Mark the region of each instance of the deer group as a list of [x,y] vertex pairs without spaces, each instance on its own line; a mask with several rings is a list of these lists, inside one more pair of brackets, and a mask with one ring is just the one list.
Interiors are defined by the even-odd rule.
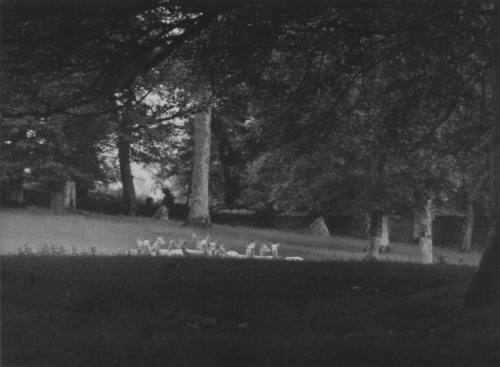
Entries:
[[216,241],[210,241],[210,237],[199,238],[195,233],[192,237],[195,243],[195,249],[188,249],[186,246],[186,240],[170,240],[168,245],[162,237],[158,237],[152,245],[149,240],[137,239],[137,247],[127,250],[126,254],[132,256],[156,256],[179,257],[199,257],[222,258],[246,259],[269,260],[303,261],[302,257],[280,257],[278,251],[279,243],[272,243],[270,248],[266,243],[260,244],[258,256],[256,252],[257,243],[253,242],[248,243],[243,254],[233,250],[226,250],[223,243]]

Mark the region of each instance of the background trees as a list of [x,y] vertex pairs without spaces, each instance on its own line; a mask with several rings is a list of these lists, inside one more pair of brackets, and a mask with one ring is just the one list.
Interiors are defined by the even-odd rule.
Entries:
[[[289,18],[272,50],[263,70],[253,84],[265,98],[261,99],[255,117],[263,134],[261,141],[268,148],[254,164],[250,192],[263,195],[262,200],[272,201],[284,209],[324,212],[369,212],[374,219],[370,222],[380,227],[385,213],[417,211],[417,217],[425,218],[419,214],[431,198],[444,201],[459,186],[457,159],[459,153],[464,156],[471,147],[463,138],[464,134],[474,134],[479,140],[488,128],[488,121],[476,114],[482,101],[476,88],[488,69],[487,47],[489,39],[482,31],[490,29],[491,23],[483,19],[481,12],[466,18],[462,14],[463,10],[428,3],[418,9],[411,5],[392,7],[380,5],[358,7],[338,5],[303,23]],[[382,230],[372,229],[375,244]],[[373,253],[377,252],[376,246],[372,246]]]
[[[491,50],[494,45],[492,3],[381,2],[318,2],[310,6],[295,2],[165,2],[150,0],[144,2],[128,1],[122,6],[91,1],[85,5],[58,4],[55,8],[44,3],[5,1],[0,78],[1,86],[1,182],[24,181],[28,167],[32,178],[58,181],[81,176],[90,179],[104,178],[103,147],[114,141],[118,153],[125,204],[130,215],[136,211],[130,161],[163,163],[168,172],[194,173],[191,193],[197,192],[198,182],[203,188],[202,193],[203,213],[190,216],[208,218],[208,195],[222,197],[226,206],[270,207],[284,211],[303,211],[317,215],[337,213],[369,216],[371,240],[368,252],[375,257],[382,242],[384,218],[393,213],[413,215],[421,221],[419,235],[426,261],[430,262],[433,207],[447,205],[470,205],[476,197],[487,162],[492,120],[487,98],[493,93],[488,81],[492,64]],[[211,190],[206,189],[208,174],[198,175],[198,168],[192,166],[189,134],[196,130],[197,122],[205,121],[206,133],[193,136],[214,137],[211,154]],[[470,242],[470,225],[465,232],[464,249]],[[200,160],[207,163],[208,149]],[[470,199],[460,204],[459,195]]]
[[[137,114],[140,106],[135,102],[136,92],[131,90],[137,87],[139,76],[145,75],[191,38],[199,33],[224,5],[218,4],[208,8],[196,7],[194,14],[192,4],[165,6],[156,1],[149,1],[141,4],[129,2],[118,10],[110,3],[104,6],[98,2],[72,6],[67,3],[52,7],[45,3],[31,5],[26,2],[7,2],[3,4],[4,18],[2,37],[3,50],[2,55],[2,115],[4,119],[17,119],[17,124],[24,124],[26,119],[52,124],[52,116],[59,115],[96,116],[116,112],[112,117],[117,135],[126,207],[129,214],[134,212],[134,196],[129,165],[130,145],[139,134],[144,143],[151,135],[143,127],[148,119],[147,113],[138,119],[132,117],[131,105]],[[119,104],[110,103],[110,97],[118,93],[121,100]],[[12,174],[5,171],[4,176]]]

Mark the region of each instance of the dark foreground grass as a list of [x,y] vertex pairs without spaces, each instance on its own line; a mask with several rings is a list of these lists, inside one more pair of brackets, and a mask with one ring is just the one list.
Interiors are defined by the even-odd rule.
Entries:
[[413,365],[498,365],[500,361],[500,320],[497,308],[476,312],[462,311],[462,296],[473,270],[465,267],[343,262],[303,263],[186,259],[107,257],[31,257],[8,256],[1,259],[2,366],[282,366]]

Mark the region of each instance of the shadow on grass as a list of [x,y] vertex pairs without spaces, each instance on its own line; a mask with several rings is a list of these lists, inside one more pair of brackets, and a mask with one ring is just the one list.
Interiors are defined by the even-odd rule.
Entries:
[[496,310],[487,310],[480,313],[464,313],[461,308],[463,292],[474,271],[467,267],[345,262],[298,263],[220,260],[111,257],[82,257],[9,256],[1,258],[2,334],[3,365],[42,366],[68,365],[75,366],[227,366],[405,365],[483,365],[499,363],[500,321]]

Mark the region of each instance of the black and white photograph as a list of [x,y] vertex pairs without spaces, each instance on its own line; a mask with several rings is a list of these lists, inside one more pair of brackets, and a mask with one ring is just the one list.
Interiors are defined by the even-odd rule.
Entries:
[[133,367],[500,366],[500,0],[0,0],[0,367]]

